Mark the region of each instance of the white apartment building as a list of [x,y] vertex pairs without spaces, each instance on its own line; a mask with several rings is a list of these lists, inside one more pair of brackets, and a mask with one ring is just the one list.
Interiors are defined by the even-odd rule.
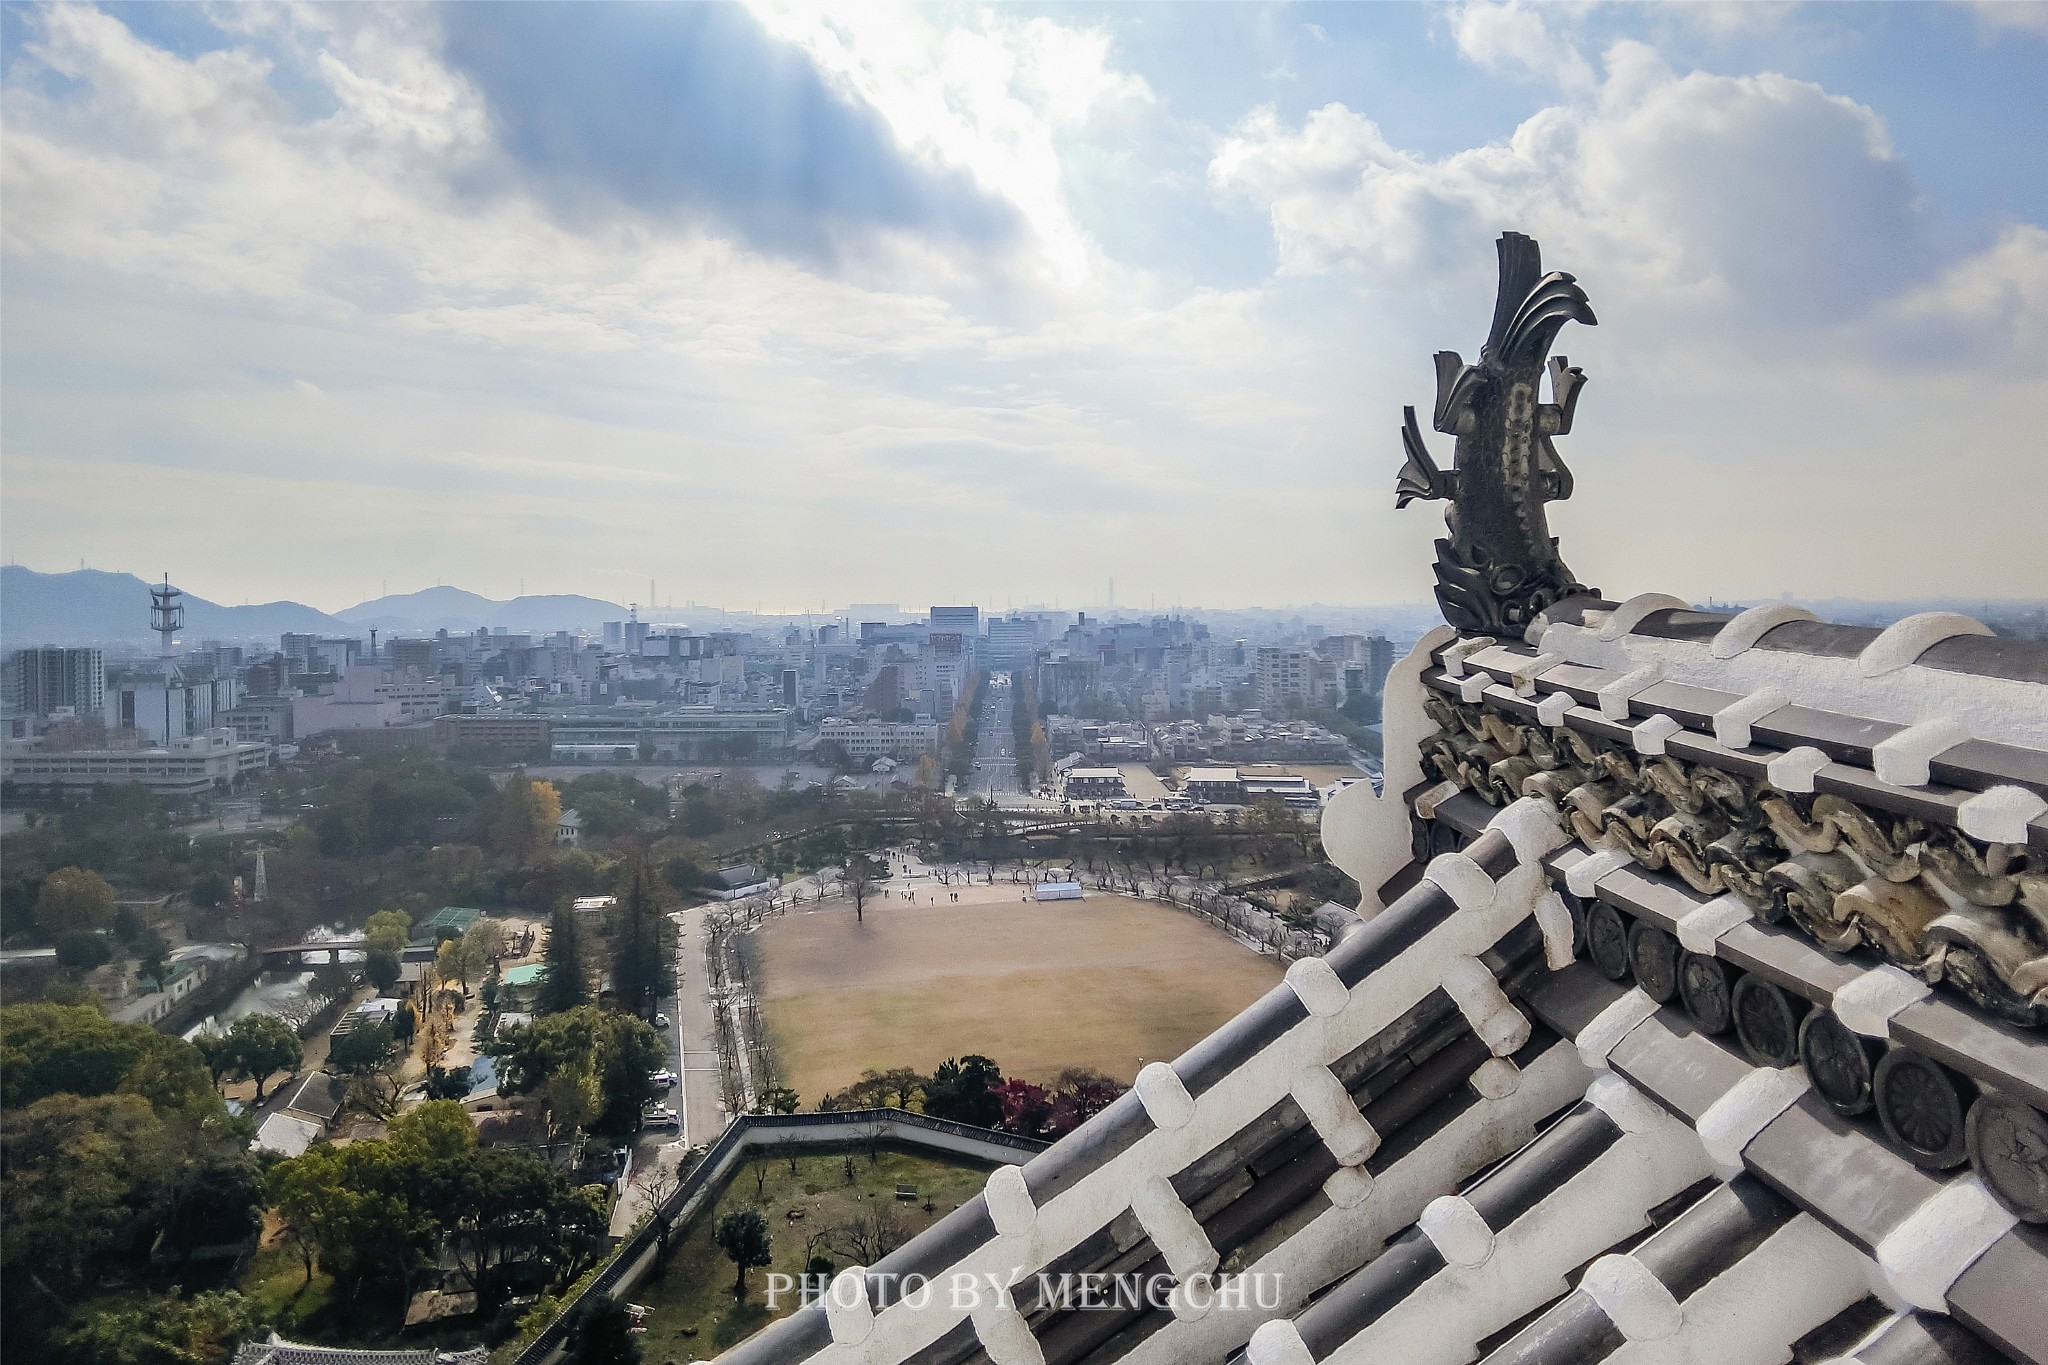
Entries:
[[1256,670],[1256,689],[1261,709],[1284,713],[1286,702],[1291,699],[1310,700],[1311,694],[1313,656],[1304,651],[1277,647],[1260,647],[1257,653]]
[[102,716],[108,728],[133,728],[150,742],[161,745],[202,734],[216,727],[216,715],[234,707],[240,699],[240,684],[232,677],[189,679],[172,669],[164,673],[132,675],[104,688]]

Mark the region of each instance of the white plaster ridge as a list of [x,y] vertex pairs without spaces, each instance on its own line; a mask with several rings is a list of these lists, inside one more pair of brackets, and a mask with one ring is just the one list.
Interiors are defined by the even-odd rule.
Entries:
[[1595,633],[1598,639],[1612,642],[1629,633],[1648,615],[1661,610],[1691,610],[1690,603],[1667,594],[1651,592],[1633,596],[1609,613]]
[[1951,1181],[1925,1200],[1878,1244],[1875,1258],[1889,1286],[1903,1301],[1925,1311],[1947,1312],[1946,1294],[1960,1276],[2018,1222],[2014,1215],[1998,1204],[1978,1176],[1973,1173]]
[[1373,1175],[1362,1165],[1341,1167],[1323,1183],[1324,1194],[1339,1208],[1355,1208],[1371,1196],[1375,1181]]
[[1609,1070],[1608,1059],[1612,1051],[1628,1033],[1655,1014],[1659,1007],[1656,1001],[1639,987],[1634,987],[1603,1010],[1578,1035],[1575,1046],[1584,1065],[1595,1071]]
[[1767,767],[1767,779],[1772,786],[1783,792],[1804,794],[1814,792],[1816,774],[1832,762],[1825,752],[1813,746],[1799,746],[1769,760]]
[[1156,1175],[1140,1183],[1131,1207],[1148,1237],[1163,1255],[1176,1278],[1184,1280],[1198,1274],[1208,1274],[1217,1268],[1220,1258],[1199,1224],[1164,1175]]
[[1482,1264],[1493,1254],[1494,1234],[1474,1207],[1465,1198],[1455,1195],[1445,1195],[1432,1200],[1423,1210],[1416,1223],[1448,1264],[1469,1269]]
[[1437,807],[1463,789],[1454,782],[1444,781],[1429,788],[1417,796],[1414,803],[1415,812],[1421,818],[1426,820],[1434,818]]
[[2048,801],[2033,791],[2017,786],[2000,786],[1980,793],[1962,802],[1958,809],[1958,823],[1966,835],[1987,843],[2025,844],[2028,840],[2028,825],[2048,811]]
[[1913,663],[1931,647],[1949,638],[1972,635],[1988,636],[1994,633],[1981,622],[1960,613],[1933,611],[1908,616],[1892,624],[1866,646],[1857,659],[1859,671],[1866,677],[1882,676]]
[[854,1345],[866,1339],[873,1327],[874,1315],[865,1286],[865,1267],[853,1266],[840,1271],[828,1287],[825,1297],[825,1305],[831,1338],[835,1344]]
[[1447,852],[1432,859],[1425,869],[1424,879],[1443,890],[1461,911],[1485,910],[1493,904],[1497,888],[1493,880],[1469,855],[1462,852]]
[[1677,1121],[1668,1116],[1655,1102],[1637,1090],[1619,1075],[1609,1072],[1594,1078],[1585,1091],[1585,1100],[1605,1115],[1625,1133],[1634,1134],[1662,1131],[1667,1133],[1678,1127]]
[[1182,1127],[1194,1116],[1195,1103],[1184,1084],[1167,1062],[1151,1062],[1140,1070],[1133,1084],[1148,1115],[1157,1128],[1170,1131]]
[[1816,620],[1815,615],[1806,609],[1787,602],[1765,602],[1747,609],[1735,616],[1721,628],[1709,646],[1710,655],[1716,659],[1729,659],[1747,651],[1772,629],[1790,622]]
[[1445,966],[1442,984],[1474,1031],[1496,1056],[1510,1055],[1526,1043],[1533,1032],[1529,1021],[1509,1000],[1490,970],[1475,957],[1455,957]]
[[1284,978],[1310,1014],[1321,1019],[1339,1014],[1349,1002],[1349,991],[1326,960],[1320,957],[1306,957],[1298,960],[1289,967]]
[[1013,1165],[1002,1165],[992,1172],[985,1183],[984,1196],[992,1222],[1000,1236],[1026,1236],[1036,1224],[1037,1212],[1020,1167]]
[[1632,747],[1640,754],[1655,756],[1666,753],[1666,740],[1685,729],[1682,723],[1670,715],[1661,713],[1647,718],[1633,727],[1631,731]]
[[1582,899],[1594,896],[1597,882],[1603,877],[1621,868],[1633,865],[1627,854],[1609,850],[1597,850],[1566,869],[1567,890]]
[[1599,688],[1596,695],[1599,709],[1603,717],[1612,720],[1626,719],[1629,713],[1629,700],[1663,678],[1664,672],[1661,664],[1653,661],[1628,672]]
[[1485,1099],[1496,1100],[1506,1098],[1519,1088],[1521,1077],[1520,1069],[1507,1057],[1490,1057],[1473,1071],[1468,1079],[1475,1092]]
[[1500,831],[1513,845],[1518,863],[1533,864],[1569,840],[1561,825],[1558,810],[1550,801],[1529,795],[1512,802],[1488,822],[1488,828]]
[[1809,1082],[1801,1069],[1793,1068],[1759,1068],[1742,1078],[1702,1113],[1696,1126],[1700,1140],[1722,1179],[1732,1179],[1743,1171],[1742,1152],[1751,1141],[1809,1090]]
[[1783,688],[1768,686],[1751,692],[1715,713],[1712,718],[1717,741],[1730,749],[1747,749],[1752,743],[1751,729],[1756,722],[1790,703],[1790,696]]
[[1253,1334],[1246,1348],[1247,1358],[1251,1365],[1316,1365],[1315,1359],[1291,1320],[1280,1318],[1263,1323]]
[[1907,1007],[1930,996],[1931,988],[1924,982],[1894,965],[1884,964],[1866,971],[1834,993],[1831,1007],[1842,1024],[1861,1036],[1889,1039],[1889,1021]]
[[1461,700],[1469,704],[1476,704],[1482,700],[1488,688],[1493,685],[1491,676],[1480,671],[1461,677],[1458,681]]
[[1568,713],[1576,703],[1572,695],[1561,690],[1546,695],[1538,702],[1537,717],[1540,724],[1553,728],[1564,724]]
[[1579,1285],[1628,1341],[1661,1341],[1676,1335],[1683,1325],[1683,1311],[1669,1290],[1642,1263],[1631,1256],[1610,1254],[1597,1259],[1588,1268]]
[[1689,952],[1711,955],[1719,939],[1735,926],[1753,920],[1753,911],[1732,893],[1717,898],[1689,912],[1678,920],[1676,927],[1679,942]]
[[1972,738],[1970,732],[1956,720],[1943,718],[1926,721],[1910,726],[1873,746],[1873,767],[1880,780],[1899,786],[1922,786],[1929,784],[1931,760],[1937,755]]
[[1290,1089],[1292,1097],[1305,1113],[1318,1136],[1342,1166],[1352,1166],[1365,1162],[1378,1150],[1381,1140],[1379,1134],[1359,1110],[1341,1081],[1325,1065],[1314,1064],[1301,1068]]
[[1472,655],[1497,643],[1492,636],[1479,636],[1466,639],[1461,639],[1445,648],[1439,657],[1446,676],[1455,679],[1465,676],[1465,660]]
[[1550,970],[1560,970],[1574,960],[1574,927],[1569,910],[1555,891],[1547,891],[1538,899],[1533,915],[1543,937],[1546,965]]
[[1044,1365],[1044,1354],[1027,1322],[1006,1293],[998,1298],[984,1289],[979,1303],[970,1314],[976,1336],[993,1365]]
[[1511,670],[1511,681],[1515,692],[1521,697],[1533,697],[1536,691],[1536,680],[1551,668],[1567,661],[1562,653],[1541,653],[1525,660]]

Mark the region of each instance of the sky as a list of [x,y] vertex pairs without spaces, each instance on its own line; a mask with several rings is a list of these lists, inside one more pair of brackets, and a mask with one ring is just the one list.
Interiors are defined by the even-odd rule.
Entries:
[[791,611],[859,603],[1104,604],[1276,606],[1423,601],[1442,506],[1392,507],[1402,406],[1434,399],[1433,351],[1478,352],[1492,307],[1494,237],[1519,229],[1588,290],[1600,324],[1567,327],[1555,346],[1590,376],[1561,449],[1578,491],[1549,512],[1567,564],[1613,597],[1658,590],[1697,599],[2048,596],[2048,4],[834,5],[521,4],[0,6],[0,535],[11,563],[162,573],[213,601],[296,599],[327,610],[444,581],[495,597],[542,591]]

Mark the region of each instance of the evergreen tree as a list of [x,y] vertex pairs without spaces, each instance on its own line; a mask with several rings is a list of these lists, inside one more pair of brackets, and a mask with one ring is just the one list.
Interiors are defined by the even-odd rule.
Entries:
[[627,884],[615,911],[612,928],[612,981],[619,1008],[642,1019],[649,1019],[676,990],[674,933],[664,914],[665,901],[644,860],[636,857],[628,871]]
[[548,943],[545,955],[546,971],[538,991],[537,1012],[544,1014],[563,1012],[586,1003],[588,995],[580,931],[574,910],[565,906],[557,908],[552,917]]

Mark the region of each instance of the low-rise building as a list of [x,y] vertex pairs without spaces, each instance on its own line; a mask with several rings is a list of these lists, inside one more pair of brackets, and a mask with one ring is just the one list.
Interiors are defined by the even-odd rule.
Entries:
[[273,751],[264,744],[239,742],[231,730],[215,729],[155,747],[52,749],[40,739],[9,740],[0,745],[0,779],[34,790],[51,791],[138,782],[161,796],[193,796],[229,790],[270,766]]
[[1185,795],[1194,800],[1215,804],[1241,804],[1244,799],[1243,789],[1237,769],[1230,767],[1191,768],[1184,783],[1183,790]]
[[772,891],[779,883],[753,864],[742,864],[721,869],[714,874],[710,893],[714,899],[725,901],[735,900]]
[[582,835],[583,821],[579,811],[572,808],[563,811],[557,823],[555,838],[557,843],[573,847],[579,845]]
[[882,758],[909,760],[938,752],[944,731],[941,725],[875,721],[871,720],[851,721],[833,718],[825,720],[820,726],[818,742],[835,744],[851,759],[864,761]]
[[435,718],[435,739],[443,744],[468,743],[525,753],[550,745],[552,736],[549,717],[540,714],[502,711],[442,715]]
[[1067,800],[1090,800],[1120,797],[1128,795],[1121,770],[1113,767],[1074,767],[1066,773],[1063,790]]

